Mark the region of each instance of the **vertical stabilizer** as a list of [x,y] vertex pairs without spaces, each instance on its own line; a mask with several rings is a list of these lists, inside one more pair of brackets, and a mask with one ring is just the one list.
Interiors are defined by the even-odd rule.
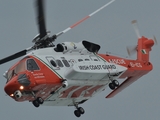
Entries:
[[153,45],[154,45],[154,41],[151,39],[145,38],[143,35],[142,37],[138,39],[137,54],[137,59],[141,61],[144,61],[149,62],[149,54]]

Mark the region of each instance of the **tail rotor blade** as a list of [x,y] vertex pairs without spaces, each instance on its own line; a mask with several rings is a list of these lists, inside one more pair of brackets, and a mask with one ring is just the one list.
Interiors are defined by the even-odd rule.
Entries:
[[139,32],[137,20],[133,20],[132,23],[133,26],[136,34],[138,38],[141,38],[140,32]]
[[153,38],[155,45],[159,45],[158,44],[157,40],[155,36],[153,36]]
[[137,46],[135,45],[133,46],[127,46],[126,48],[129,56],[131,56],[136,53]]

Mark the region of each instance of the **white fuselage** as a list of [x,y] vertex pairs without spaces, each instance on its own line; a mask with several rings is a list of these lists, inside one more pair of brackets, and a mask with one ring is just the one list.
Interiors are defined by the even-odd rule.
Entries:
[[[63,52],[56,52],[53,47],[43,49],[39,49],[34,51],[29,54],[32,55],[40,60],[50,68],[56,75],[62,79],[66,79],[68,83],[69,84],[67,88],[59,88],[55,93],[51,95],[45,100],[44,105],[52,106],[61,105],[69,106],[74,104],[74,102],[79,102],[79,103],[89,99],[106,88],[111,81],[112,80],[118,79],[120,75],[122,75],[127,69],[127,68],[116,64],[107,62],[105,59],[101,58],[98,54],[91,52],[90,52],[80,44],[79,45],[81,49],[74,49],[76,48]],[[75,46],[71,43],[74,48]],[[53,64],[55,61],[56,65]],[[64,96],[63,94],[65,94],[65,98]]]

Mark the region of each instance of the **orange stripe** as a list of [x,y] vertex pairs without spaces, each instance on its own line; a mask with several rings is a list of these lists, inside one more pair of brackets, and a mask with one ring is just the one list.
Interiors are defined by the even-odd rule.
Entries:
[[82,19],[70,27],[70,28],[74,28],[76,26],[90,17],[91,16],[86,16],[86,17]]
[[61,94],[64,94],[59,98],[67,98],[70,92],[71,92],[80,86],[73,86],[68,89],[62,92]]
[[85,92],[84,97],[91,97],[95,91],[96,91],[100,88],[104,86],[103,85],[99,85],[97,86],[96,86],[87,91],[89,93],[86,93]]
[[72,94],[71,98],[75,98],[80,96],[82,92],[91,87],[93,86],[85,86],[81,88],[76,91]]

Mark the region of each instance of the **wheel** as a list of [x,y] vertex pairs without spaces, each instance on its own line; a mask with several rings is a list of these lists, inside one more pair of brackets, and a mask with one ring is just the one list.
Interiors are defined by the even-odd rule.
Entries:
[[39,107],[40,105],[38,101],[36,100],[35,99],[32,103],[35,107]]
[[109,83],[109,85],[110,89],[114,90],[115,89],[115,85],[113,83]]
[[38,97],[37,100],[39,104],[43,104],[44,100],[40,97]]
[[79,110],[75,110],[74,113],[76,117],[80,117],[81,115],[80,111]]
[[81,114],[84,114],[85,112],[85,110],[81,107],[79,107],[78,110]]
[[115,84],[113,85],[117,87],[118,85],[119,87],[119,82],[117,80],[113,80],[112,83]]

